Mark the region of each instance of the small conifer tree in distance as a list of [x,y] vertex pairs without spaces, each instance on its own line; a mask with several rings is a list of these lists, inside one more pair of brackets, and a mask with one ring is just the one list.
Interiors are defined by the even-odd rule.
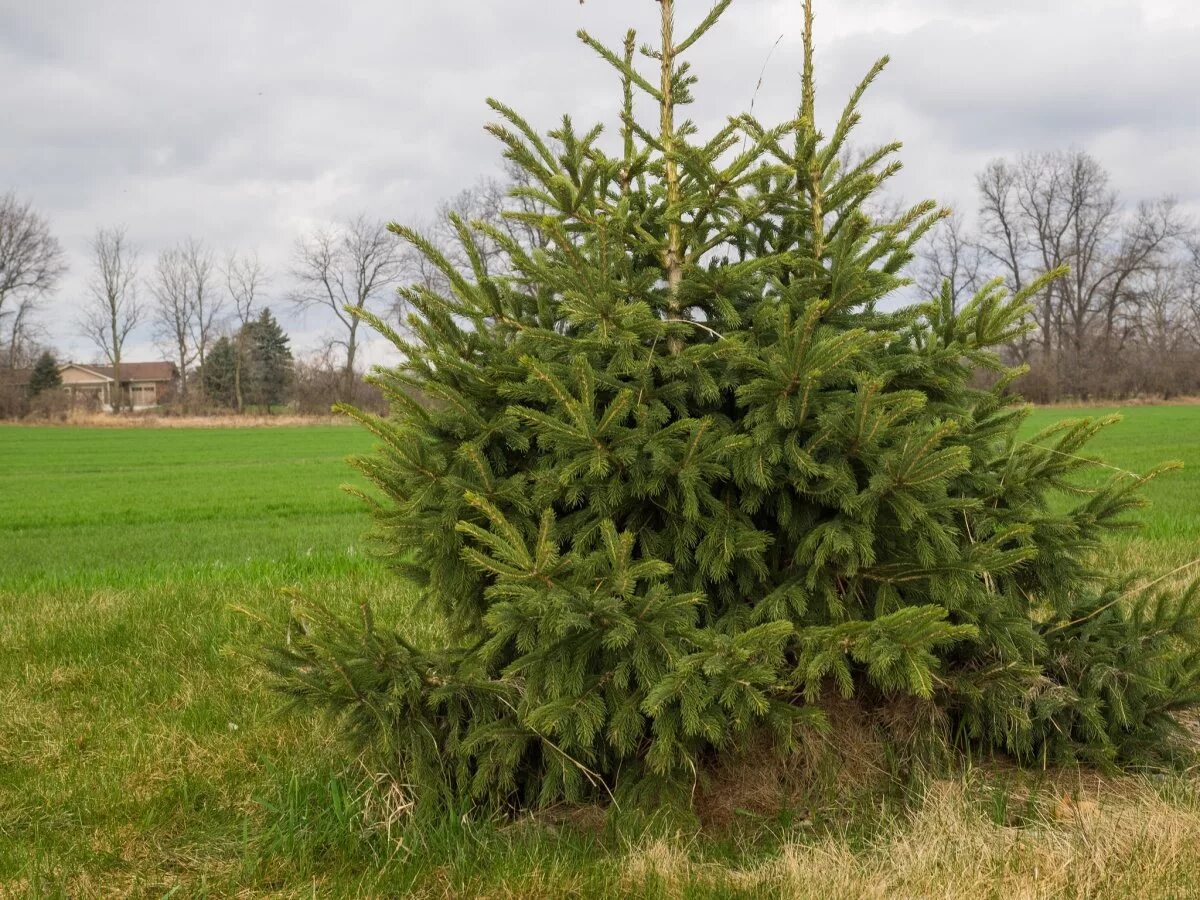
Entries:
[[263,309],[257,319],[244,326],[241,342],[245,347],[247,357],[243,383],[245,397],[249,402],[263,406],[269,414],[272,406],[284,403],[293,377],[293,356],[288,338],[269,309]]
[[[680,114],[696,87],[686,55],[731,6],[722,0],[691,29],[676,32],[673,0],[661,0],[661,41],[639,51],[632,31],[616,50],[580,33],[621,80],[616,139],[566,118],[545,136],[500,101],[490,130],[527,178],[509,214],[543,238],[527,247],[502,229],[452,218],[470,267],[460,270],[414,229],[392,227],[446,277],[448,292],[417,285],[402,291],[412,313],[402,333],[363,313],[403,353],[403,363],[370,376],[392,401],[387,418],[346,409],[378,437],[379,450],[356,463],[379,490],[370,496],[382,549],[397,571],[416,581],[447,639],[430,647],[373,620],[344,621],[314,603],[295,615],[288,642],[267,657],[278,683],[298,701],[327,708],[424,800],[510,809],[589,798],[687,795],[700,767],[757,734],[772,734],[782,753],[827,720],[825,699],[834,692],[872,706],[907,697],[928,705],[958,746],[1000,750],[1028,762],[1081,758],[1112,763],[1167,754],[1176,710],[1197,701],[1197,592],[1158,597],[1116,582],[1094,562],[1104,534],[1126,524],[1144,477],[1119,473],[1098,489],[1081,490],[1076,477],[1094,468],[1083,447],[1109,419],[1063,422],[1026,441],[1016,435],[1026,410],[1007,391],[1018,371],[1003,367],[997,349],[1021,333],[1042,280],[1012,298],[993,282],[956,312],[947,292],[940,302],[888,312],[880,303],[902,285],[913,246],[943,213],[931,202],[882,218],[870,202],[897,168],[894,143],[847,162],[860,99],[885,62],[872,67],[827,135],[817,129],[810,2],[806,4],[803,74],[796,117],[773,126],[741,113],[707,137]],[[505,266],[485,265],[484,240],[504,250]],[[993,389],[974,387],[979,370],[995,373]]]
[[58,364],[53,354],[49,351],[45,351],[39,356],[31,373],[28,385],[29,396],[34,398],[45,391],[61,387],[62,380]]
[[236,401],[236,376],[238,367],[237,346],[229,337],[223,335],[214,343],[207,356],[206,363],[201,375],[205,397],[212,403],[225,407],[233,407]]

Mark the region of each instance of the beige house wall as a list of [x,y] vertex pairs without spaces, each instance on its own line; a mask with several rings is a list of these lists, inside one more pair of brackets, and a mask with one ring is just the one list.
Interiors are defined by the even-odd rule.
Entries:
[[107,379],[99,375],[77,367],[67,367],[60,372],[63,384],[66,385],[93,385],[98,386],[102,384],[106,384],[112,379]]
[[[99,402],[105,409],[111,409],[115,386],[112,379],[90,371],[83,367],[73,365],[63,368],[60,373],[64,387],[74,400],[80,402]],[[157,405],[160,399],[158,383],[153,381],[133,381],[125,385],[123,392],[123,405],[130,406],[131,396],[134,401],[132,409],[144,409]]]

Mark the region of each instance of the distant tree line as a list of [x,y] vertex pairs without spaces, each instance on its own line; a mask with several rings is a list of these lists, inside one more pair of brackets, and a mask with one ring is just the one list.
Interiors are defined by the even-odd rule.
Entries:
[[[96,363],[111,367],[118,382],[134,330],[148,326],[159,350],[182,374],[168,403],[183,411],[267,409],[289,403],[306,412],[327,412],[339,400],[381,409],[380,392],[362,382],[360,322],[348,309],[386,313],[398,307],[386,303],[408,265],[386,225],[360,216],[340,225],[319,229],[296,242],[289,288],[277,294],[278,301],[298,310],[321,308],[331,314],[334,330],[311,358],[295,363],[288,338],[265,304],[269,279],[256,254],[230,254],[222,263],[202,241],[190,238],[160,252],[149,266],[143,267],[140,253],[123,227],[100,227],[91,240],[91,271],[85,295],[75,309],[76,325],[97,352]],[[65,254],[43,215],[9,193],[0,198],[0,416],[24,415],[35,396],[47,397],[44,383],[30,380],[35,362],[40,372],[63,362],[50,349],[37,314],[66,271]]]
[[[191,237],[161,251],[147,266],[125,227],[100,227],[91,240],[91,271],[85,294],[75,311],[79,331],[95,349],[98,363],[111,367],[118,381],[132,334],[149,329],[160,352],[183,373],[169,403],[182,411],[261,409],[287,404],[302,413],[326,413],[341,400],[381,411],[385,403],[379,390],[363,381],[361,313],[378,314],[402,329],[411,291],[450,289],[445,275],[420,255],[404,249],[383,223],[360,215],[298,237],[277,301],[299,312],[322,312],[329,328],[320,347],[304,359],[293,359],[288,338],[265,306],[271,280],[255,253],[232,253],[222,260],[202,241]],[[41,215],[9,193],[0,204],[0,338],[0,415],[21,414],[30,398],[27,383],[5,402],[3,371],[28,370],[47,347],[36,313],[44,300],[53,293],[66,269],[63,251]],[[471,266],[446,220],[450,211],[466,222],[482,222],[531,248],[540,242],[531,223],[502,217],[508,191],[522,179],[510,168],[505,179],[486,178],[442,205],[427,232],[428,240],[461,269]],[[494,268],[503,257],[494,239],[483,237],[481,265]],[[541,208],[535,199],[517,198],[517,208],[534,215]]]
[[977,176],[978,213],[974,230],[967,229],[961,216],[948,218],[927,243],[917,279],[925,294],[936,295],[945,289],[957,307],[991,278],[1001,278],[1015,292],[1045,273],[1065,266],[1069,274],[1053,282],[1036,300],[1029,334],[1009,348],[1012,361],[1027,364],[1030,371],[1016,387],[1033,400],[1125,398],[1147,394],[1164,398],[1200,392],[1200,244],[1195,226],[1169,197],[1129,205],[1112,186],[1109,174],[1090,154],[1080,151],[1035,154],[993,161]]
[[[1017,291],[1047,271],[1066,266],[1070,272],[1039,296],[1028,335],[1008,349],[1012,359],[1030,367],[1017,389],[1038,401],[1200,394],[1200,243],[1195,226],[1169,197],[1130,205],[1117,193],[1106,170],[1085,151],[1068,151],[996,160],[977,176],[977,214],[970,228],[961,214],[950,217],[929,237],[915,271],[918,287],[929,296],[946,290],[956,307],[993,277]],[[403,329],[412,292],[451,290],[445,274],[424,256],[405,251],[383,223],[361,215],[298,237],[278,301],[297,311],[320,311],[329,325],[322,346],[306,358],[293,360],[288,338],[265,305],[271,280],[255,253],[231,253],[221,261],[201,240],[190,238],[161,251],[143,273],[139,253],[123,227],[98,228],[91,242],[92,272],[76,312],[78,327],[118,377],[133,331],[148,325],[161,352],[184,373],[171,402],[183,410],[269,408],[287,404],[304,413],[324,413],[339,400],[381,409],[380,391],[363,382],[361,313],[377,314]],[[0,196],[0,415],[10,415],[29,399],[28,387],[5,393],[4,371],[29,370],[48,347],[37,313],[66,272],[65,255],[42,215],[11,193]],[[503,262],[499,239],[534,250],[545,243],[536,226],[541,205],[520,172],[511,166],[502,179],[486,178],[443,204],[424,235],[456,268],[492,270]],[[447,214],[482,224],[476,261],[466,259]]]

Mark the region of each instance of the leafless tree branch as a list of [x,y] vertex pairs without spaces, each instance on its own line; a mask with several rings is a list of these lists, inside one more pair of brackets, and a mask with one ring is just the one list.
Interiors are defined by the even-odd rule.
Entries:
[[343,373],[348,394],[356,373],[356,359],[360,345],[359,332],[360,320],[351,312],[371,309],[401,278],[406,262],[398,242],[383,224],[360,215],[338,226],[320,229],[296,241],[292,274],[296,286],[289,297],[295,307],[302,310],[321,310],[332,314],[345,334],[340,341],[345,348]]
[[22,202],[12,192],[0,195],[0,343],[0,367],[11,368],[26,364],[33,333],[34,317],[43,298],[55,288],[66,270],[64,253],[58,241],[50,232],[48,222],[27,201]]
[[123,227],[97,229],[91,245],[95,270],[88,286],[88,299],[80,321],[81,329],[113,367],[116,389],[113,401],[114,412],[119,412],[125,400],[120,389],[122,356],[126,341],[142,319],[143,311],[137,299],[137,253],[130,243]]

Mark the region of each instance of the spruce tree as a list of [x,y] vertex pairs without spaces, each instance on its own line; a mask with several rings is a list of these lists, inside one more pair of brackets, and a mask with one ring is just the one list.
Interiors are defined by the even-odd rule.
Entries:
[[36,397],[44,391],[61,387],[62,381],[58,364],[53,354],[49,351],[44,351],[38,358],[31,373],[28,388],[29,397]]
[[[615,50],[580,32],[621,81],[616,140],[566,118],[545,136],[498,100],[490,130],[526,177],[507,215],[542,238],[526,247],[503,229],[450,217],[469,265],[460,269],[416,229],[392,227],[446,277],[447,291],[417,284],[401,291],[412,312],[403,331],[361,314],[398,347],[404,361],[370,376],[392,403],[386,418],[346,409],[379,439],[378,451],[355,461],[378,490],[367,495],[383,554],[400,574],[415,581],[447,640],[421,647],[404,628],[341,620],[313,601],[295,616],[288,643],[268,655],[279,684],[299,702],[326,707],[423,799],[512,809],[579,798],[686,796],[704,762],[763,732],[786,753],[809,728],[825,728],[831,693],[874,707],[909,698],[930,707],[955,746],[1005,751],[1026,762],[1082,758],[1113,763],[1166,754],[1176,710],[1197,701],[1196,591],[1159,598],[1115,582],[1096,561],[1105,534],[1128,524],[1146,476],[1118,473],[1100,488],[1083,490],[1078,477],[1096,469],[1084,445],[1110,418],[1060,423],[1027,440],[1017,435],[1027,410],[1009,390],[1020,371],[1004,367],[997,350],[1027,329],[1031,300],[1058,271],[1011,297],[994,281],[956,311],[948,290],[937,302],[889,310],[916,243],[944,212],[927,202],[888,217],[872,201],[897,168],[895,143],[855,157],[849,151],[861,96],[886,63],[872,67],[826,135],[817,129],[810,3],[807,7],[799,107],[793,119],[771,126],[741,113],[704,138],[680,113],[696,86],[686,55],[730,7],[724,0],[691,29],[676,33],[672,0],[661,0],[661,43],[639,49],[632,31]],[[485,264],[485,242],[502,249],[505,265]]]
[[207,356],[205,367],[201,374],[205,396],[211,402],[224,407],[233,407],[237,401],[236,388],[238,365],[238,351],[234,343],[227,336],[222,336],[214,344]]
[[245,396],[249,402],[266,407],[268,413],[271,407],[285,402],[292,381],[293,371],[293,357],[288,338],[269,309],[263,309],[258,318],[243,328],[247,333],[243,341],[248,354],[243,377]]

